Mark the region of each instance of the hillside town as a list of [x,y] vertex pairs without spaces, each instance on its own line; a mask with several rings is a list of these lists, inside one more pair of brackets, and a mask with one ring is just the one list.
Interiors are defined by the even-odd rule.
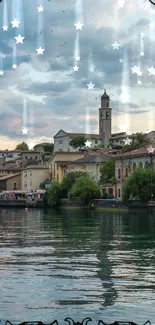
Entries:
[[[145,168],[150,162],[154,163],[155,157],[153,147],[155,139],[155,130],[146,134],[133,134],[129,135],[124,132],[113,134],[111,133],[112,113],[112,108],[110,108],[110,99],[105,90],[101,98],[101,108],[99,108],[99,134],[68,133],[61,129],[53,136],[54,142],[35,145],[33,150],[24,150],[22,144],[14,150],[0,150],[0,191],[35,191],[41,189],[47,189],[55,179],[60,184],[64,176],[68,171],[79,170],[83,170],[92,173],[97,182],[100,182],[100,186],[101,194],[107,193],[115,198],[121,199],[122,195],[122,185],[125,179],[138,167]],[[100,170],[101,166],[111,160],[115,160],[115,182],[101,182],[101,174]],[[80,141],[85,141],[83,145],[77,142]],[[77,140],[76,145],[74,140]]]

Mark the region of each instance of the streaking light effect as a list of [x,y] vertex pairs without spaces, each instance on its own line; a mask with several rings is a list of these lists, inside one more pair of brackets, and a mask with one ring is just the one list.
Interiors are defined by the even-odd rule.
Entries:
[[8,29],[8,13],[6,0],[4,0],[3,15],[3,28],[2,26],[3,30],[3,31],[7,31]]
[[16,48],[16,42],[14,42],[13,46],[13,50],[12,63],[12,68],[15,69],[17,68],[17,61]]
[[37,34],[37,45],[36,52],[37,50],[37,55],[43,55],[44,51],[45,51],[44,42],[44,31],[43,16],[43,11],[38,11],[38,19]]
[[76,61],[80,61],[81,57],[80,56],[80,51],[79,36],[79,32],[77,32],[76,35],[75,41],[74,56],[74,64],[76,64]]
[[[25,98],[23,101],[23,112],[22,127],[22,133],[25,134],[29,133],[28,132],[29,131],[26,126],[27,124],[27,101]],[[24,129],[24,133],[23,132]],[[27,133],[25,132],[27,131]]]
[[76,25],[78,21],[79,22],[82,24],[83,27],[83,5],[82,0],[76,0],[75,5],[75,23]]
[[122,72],[122,92],[120,97],[120,101],[123,103],[129,103],[129,100],[131,96],[129,95],[130,89],[130,77],[129,70],[128,55],[126,49],[124,52],[124,53],[123,71]]

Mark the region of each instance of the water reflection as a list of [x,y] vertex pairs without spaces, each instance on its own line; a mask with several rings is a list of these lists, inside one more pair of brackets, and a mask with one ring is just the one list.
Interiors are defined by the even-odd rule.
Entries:
[[1,282],[0,309],[1,318],[18,321],[29,320],[41,320],[45,322],[50,322],[54,319],[64,320],[66,316],[71,316],[75,321],[88,316],[95,320],[105,317],[105,321],[110,322],[117,320],[128,320],[144,323],[148,318],[154,323],[154,305],[155,301],[154,288],[154,277],[155,253],[154,249],[155,231],[155,218],[146,214],[136,215],[124,213],[109,213],[81,211],[45,211],[34,209],[28,211],[8,209],[10,210],[1,210],[0,219],[0,284]]

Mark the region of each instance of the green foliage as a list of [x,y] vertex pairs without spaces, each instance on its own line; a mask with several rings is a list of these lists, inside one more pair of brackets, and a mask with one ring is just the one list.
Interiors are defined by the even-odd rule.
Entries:
[[90,175],[85,171],[79,170],[74,170],[76,171],[71,171],[66,173],[66,174],[63,178],[62,182],[61,183],[63,193],[63,197],[67,197],[68,193],[68,192],[74,184],[79,177],[83,176],[85,177]]
[[146,147],[151,144],[151,140],[147,137],[147,134],[140,132],[142,133],[136,133],[135,137],[134,137],[129,145],[128,144],[123,147],[122,152],[126,152],[131,151],[137,149],[141,147]]
[[122,193],[122,198],[124,202],[126,202],[131,198],[136,198],[142,201],[147,203],[151,198],[151,196],[155,196],[155,173],[152,169],[148,168],[145,169],[137,168],[125,181],[123,184]]
[[18,144],[15,149],[16,150],[24,151],[28,151],[29,149],[28,145],[26,144],[28,143],[23,142],[19,144]]
[[84,204],[88,204],[89,200],[99,198],[100,196],[100,189],[98,184],[89,176],[82,176],[78,178],[77,177],[76,181],[69,192],[69,199],[75,201],[77,201]]
[[54,144],[52,143],[47,143],[43,145],[44,151],[46,153],[53,153],[54,148]]
[[116,184],[115,183],[115,162],[114,160],[110,160],[106,162],[101,165],[100,170],[101,175],[100,178],[100,183],[104,184],[109,182],[110,183]]
[[60,184],[58,182],[54,181],[53,181],[51,186],[50,187],[47,191],[47,198],[48,204],[54,206],[58,206],[59,202],[60,204],[60,200],[62,197],[62,188]]
[[77,136],[73,137],[71,141],[70,140],[69,145],[73,147],[75,149],[85,147],[85,143],[87,140],[88,139],[84,136]]

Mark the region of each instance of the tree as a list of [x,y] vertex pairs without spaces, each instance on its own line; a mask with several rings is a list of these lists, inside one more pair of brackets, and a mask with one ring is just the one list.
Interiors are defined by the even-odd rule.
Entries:
[[83,204],[88,204],[89,201],[100,197],[100,188],[98,184],[89,176],[82,176],[78,178],[77,177],[76,181],[69,192],[69,199],[75,201],[77,201]]
[[85,147],[85,143],[87,140],[87,138],[86,137],[81,135],[82,136],[77,136],[73,137],[69,143],[69,145],[73,147],[75,149]]
[[52,143],[47,143],[43,145],[44,150],[45,154],[46,152],[49,153],[53,153],[54,148],[54,144]]
[[60,184],[58,182],[54,181],[53,181],[51,186],[50,187],[47,191],[47,200],[48,204],[54,206],[58,206],[59,202],[60,204],[60,200],[62,197],[62,188]]
[[127,144],[123,147],[122,152],[126,152],[131,151],[137,149],[141,147],[146,147],[151,144],[151,140],[147,137],[147,134],[140,132],[142,133],[136,133],[134,137],[130,143],[131,144]]
[[100,177],[100,183],[102,183],[102,184],[110,182],[114,183],[115,181],[115,162],[114,160],[110,160],[102,164],[100,168],[100,172],[101,176]]
[[131,198],[136,198],[143,202],[147,202],[153,197],[151,196],[155,196],[155,173],[152,169],[146,168],[147,169],[138,168],[124,181],[122,189],[122,198],[124,202],[126,202]]
[[28,143],[23,142],[19,144],[18,144],[15,149],[16,150],[24,151],[28,151],[29,149],[28,145],[26,144]]
[[65,176],[64,176],[62,181],[61,184],[63,192],[63,197],[67,197],[68,193],[68,192],[74,184],[79,177],[84,176],[84,177],[89,176],[88,172],[80,170],[74,170],[76,171],[71,171],[67,172]]

